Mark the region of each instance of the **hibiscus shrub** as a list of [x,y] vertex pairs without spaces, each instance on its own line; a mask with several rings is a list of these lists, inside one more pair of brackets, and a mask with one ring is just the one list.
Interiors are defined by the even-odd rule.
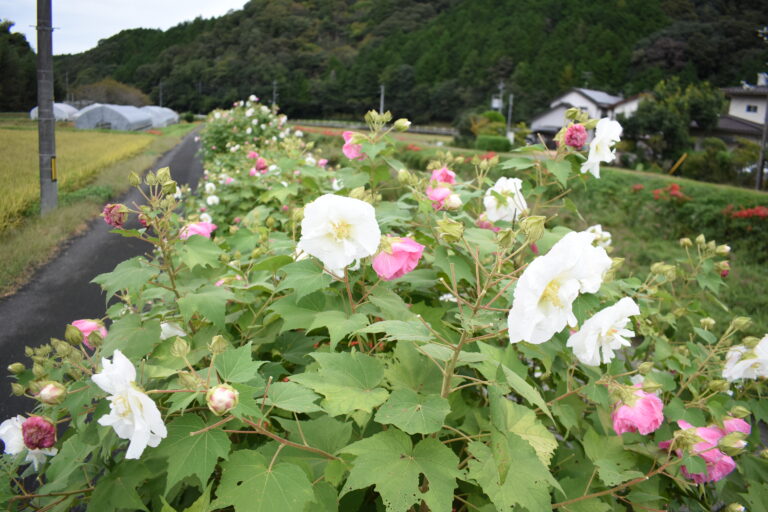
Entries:
[[[610,253],[611,236],[597,225],[580,233],[552,223],[566,201],[569,187],[610,159],[620,126],[573,117],[573,123],[597,129],[587,156],[565,143],[552,158],[542,158],[539,147],[521,148],[511,159],[475,159],[470,172],[458,173],[452,156],[430,163],[430,172],[409,172],[394,156],[387,114],[368,113],[369,132],[344,134],[344,163],[329,167],[296,132],[269,133],[281,122],[252,99],[209,116],[203,137],[206,172],[200,195],[184,199],[166,168],[132,181],[146,185],[147,205],[112,205],[104,214],[119,235],[141,238],[154,249],[95,279],[116,302],[102,319],[73,321],[61,339],[28,351],[33,365],[13,364],[14,392],[38,400],[32,414],[8,419],[0,427],[4,443],[2,501],[15,510],[294,511],[481,511],[734,510],[759,510],[768,502],[767,465],[756,425],[768,419],[768,407],[760,400],[762,379],[768,374],[768,337],[752,338],[749,319],[737,318],[723,326],[704,316],[705,303],[716,300],[726,250],[701,238],[683,245],[679,262],[656,263],[644,281],[622,274],[621,259]],[[138,214],[142,229],[125,230],[122,221]]]

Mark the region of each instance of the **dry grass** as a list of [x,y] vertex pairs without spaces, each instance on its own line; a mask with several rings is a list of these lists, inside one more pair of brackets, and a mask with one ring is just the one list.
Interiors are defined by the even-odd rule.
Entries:
[[[60,193],[76,190],[90,181],[104,168],[114,163],[136,154],[147,148],[155,137],[151,135],[118,133],[109,133],[60,129],[56,134],[57,169]],[[0,197],[0,233],[19,223],[22,218],[39,200],[39,172],[37,131],[33,129],[23,129],[23,125],[19,126],[0,128],[0,183],[4,184],[3,193]]]
[[[88,222],[98,215],[107,199],[119,196],[129,188],[127,177],[131,171],[140,172],[151,167],[158,157],[175,146],[193,126],[184,123],[163,129],[163,136],[138,135],[143,138],[149,138],[149,143],[139,153],[96,170],[91,183],[74,194],[60,194],[60,205],[55,214],[41,217],[36,214],[21,218],[14,228],[0,234],[0,297],[13,292],[28,279],[36,268],[50,260],[66,240],[87,228]],[[90,132],[72,132],[90,135],[111,135],[110,133]]]

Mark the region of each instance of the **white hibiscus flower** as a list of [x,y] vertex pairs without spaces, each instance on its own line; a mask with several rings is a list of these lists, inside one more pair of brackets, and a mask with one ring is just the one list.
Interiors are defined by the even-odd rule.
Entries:
[[598,179],[600,176],[599,162],[612,162],[615,158],[615,151],[613,147],[620,139],[622,128],[619,122],[607,118],[603,118],[598,121],[595,131],[595,135],[590,143],[587,161],[582,164],[581,173],[591,172]]
[[486,191],[483,201],[489,221],[493,222],[500,221],[514,222],[527,208],[527,203],[522,193],[522,181],[517,178],[500,177],[494,186]]
[[760,340],[752,350],[743,345],[734,346],[728,351],[723,371],[722,377],[730,382],[740,379],[747,379],[768,378],[768,333]]
[[601,351],[602,353],[602,363],[607,364],[614,358],[614,351],[631,344],[627,338],[633,337],[635,333],[625,328],[631,316],[637,315],[641,312],[634,300],[628,297],[624,297],[615,304],[600,311],[584,322],[580,330],[570,336],[567,342],[567,346],[572,348],[577,358],[584,364],[598,367],[601,363]]
[[552,247],[546,255],[536,258],[525,270],[517,283],[514,294],[513,304],[508,317],[509,334],[511,343],[522,341],[539,344],[549,340],[554,334],[562,330],[566,325],[574,326],[578,323],[572,311],[572,304],[580,293],[596,293],[602,284],[603,277],[613,263],[604,249],[593,245],[594,235],[586,232],[570,232]]
[[135,382],[136,371],[132,363],[119,350],[115,350],[111,361],[105,358],[102,359],[102,371],[92,376],[92,380],[103,390],[112,396],[106,397],[110,402],[110,413],[99,418],[98,423],[103,426],[111,426],[119,438],[130,440],[125,459],[138,459],[147,446],[156,447],[167,434],[160,412],[152,399],[139,389]]
[[598,246],[607,249],[612,243],[612,236],[610,232],[604,231],[601,225],[597,224],[589,227],[584,231],[591,233],[595,235],[595,239],[594,243]]
[[206,203],[210,206],[214,206],[219,204],[220,202],[220,198],[216,195],[209,195],[206,199]]
[[326,194],[305,206],[301,228],[302,234],[298,245],[298,249],[318,258],[328,271],[339,277],[344,276],[344,268],[362,258],[375,254],[379,245],[381,234],[376,218],[373,206],[361,200],[330,194]]

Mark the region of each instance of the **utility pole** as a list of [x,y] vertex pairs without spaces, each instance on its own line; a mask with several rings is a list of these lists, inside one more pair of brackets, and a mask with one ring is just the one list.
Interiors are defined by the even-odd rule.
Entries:
[[763,186],[763,171],[766,159],[766,145],[768,142],[768,91],[765,96],[766,101],[764,109],[765,111],[761,143],[759,156],[756,171],[756,175],[755,188],[758,190],[762,190]]
[[53,111],[54,91],[52,48],[52,13],[51,0],[37,0],[37,82],[39,157],[40,193],[40,213],[44,215],[57,207],[58,193],[55,148],[55,120]]
[[384,113],[385,90],[385,86],[384,84],[380,84],[380,98],[379,113],[382,114]]
[[277,81],[275,78],[272,83],[272,106],[275,106],[277,103],[277,99],[278,95],[277,90]]
[[163,105],[163,85],[162,80],[159,84],[159,106],[162,107]]
[[513,103],[514,98],[514,94],[510,93],[508,101],[507,123],[507,134],[509,134],[511,130],[511,122]]

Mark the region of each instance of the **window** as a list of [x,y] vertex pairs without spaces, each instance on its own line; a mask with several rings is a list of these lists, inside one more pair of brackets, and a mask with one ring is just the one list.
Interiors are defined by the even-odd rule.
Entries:
[[757,113],[758,109],[758,106],[756,105],[747,105],[746,108],[746,112],[751,113]]

